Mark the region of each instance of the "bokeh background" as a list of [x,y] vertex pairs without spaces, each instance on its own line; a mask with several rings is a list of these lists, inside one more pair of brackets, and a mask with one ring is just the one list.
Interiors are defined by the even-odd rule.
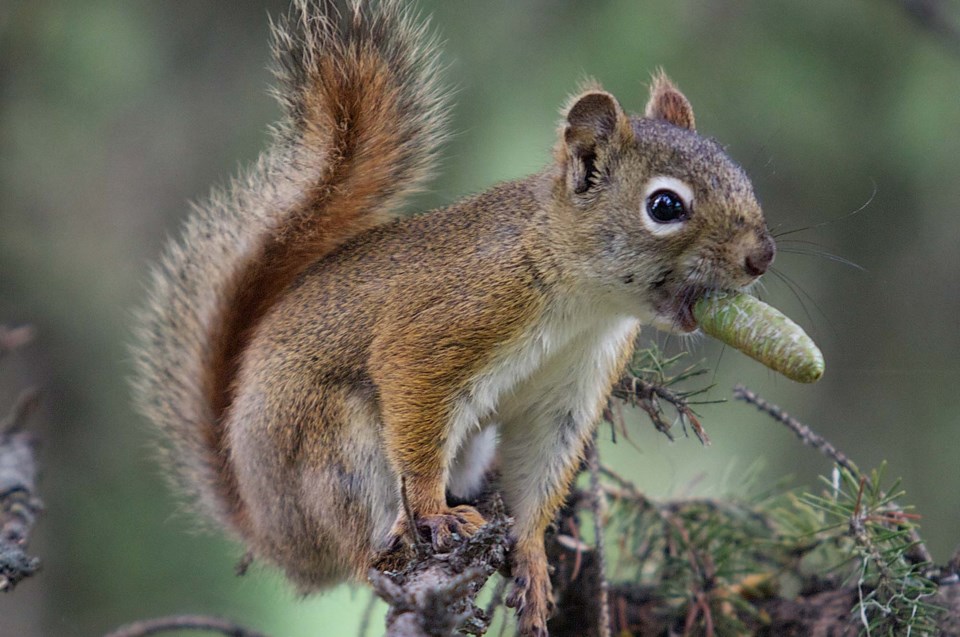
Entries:
[[[642,110],[649,73],[662,65],[691,99],[701,132],[719,138],[749,171],[775,232],[805,229],[786,236],[776,263],[780,275],[767,276],[766,297],[808,328],[825,351],[828,373],[817,386],[797,386],[706,340],[693,344],[691,361],[704,360],[713,398],[725,398],[734,382],[745,382],[824,434],[864,468],[886,461],[923,517],[923,531],[936,558],[945,561],[960,538],[960,87],[960,46],[904,10],[904,6],[940,6],[947,20],[960,21],[960,4],[910,0],[517,1],[451,2],[422,1],[446,41],[447,77],[458,89],[452,123],[458,134],[446,148],[442,176],[416,204],[429,208],[538,169],[549,159],[558,107],[583,76],[595,76],[631,110]],[[144,422],[129,408],[129,315],[140,299],[146,269],[194,201],[256,157],[279,110],[268,94],[268,15],[283,11],[287,1],[0,0],[0,324],[33,324],[39,332],[34,345],[0,362],[0,412],[30,383],[43,387],[45,408],[33,421],[43,441],[41,491],[48,508],[32,544],[44,571],[0,599],[0,636],[94,636],[128,620],[184,611],[226,614],[277,636],[353,635],[368,593],[344,588],[302,601],[268,568],[238,579],[231,572],[242,551],[219,537],[194,533],[159,478]],[[605,450],[606,458],[658,497],[736,494],[786,478],[793,485],[814,485],[830,464],[744,404],[729,403],[701,409],[713,446],[682,438],[672,444],[637,417],[630,445]],[[818,253],[830,253],[863,266],[863,272]]]

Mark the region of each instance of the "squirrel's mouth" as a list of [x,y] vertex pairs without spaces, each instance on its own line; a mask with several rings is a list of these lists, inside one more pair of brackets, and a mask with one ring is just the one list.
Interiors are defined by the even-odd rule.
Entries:
[[712,294],[733,292],[736,288],[723,287],[700,284],[696,285],[682,285],[670,292],[664,291],[658,302],[654,302],[655,316],[653,323],[658,329],[674,333],[684,334],[694,332],[699,328],[699,324],[695,316],[694,307],[701,299]]
[[654,326],[662,330],[675,333],[691,333],[698,329],[698,324],[695,318],[693,309],[698,300],[708,292],[707,288],[697,287],[684,287],[671,294],[665,295],[655,306],[656,315],[654,321]]
[[694,316],[693,307],[699,297],[698,298],[688,302],[680,304],[677,310],[677,323],[684,332],[693,332],[698,328],[698,324]]

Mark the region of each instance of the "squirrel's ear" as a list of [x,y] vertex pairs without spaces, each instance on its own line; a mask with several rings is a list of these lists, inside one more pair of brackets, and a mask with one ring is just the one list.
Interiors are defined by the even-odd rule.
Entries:
[[645,110],[645,117],[649,119],[660,119],[679,127],[695,131],[695,120],[692,107],[687,99],[672,82],[661,69],[653,78],[650,93],[650,97]]
[[590,88],[571,100],[571,105],[567,110],[563,127],[562,150],[568,162],[568,172],[574,192],[581,194],[587,191],[599,177],[602,166],[598,163],[610,158],[609,145],[619,142],[625,135],[632,136],[632,130],[629,122],[618,102],[612,95],[598,88]]

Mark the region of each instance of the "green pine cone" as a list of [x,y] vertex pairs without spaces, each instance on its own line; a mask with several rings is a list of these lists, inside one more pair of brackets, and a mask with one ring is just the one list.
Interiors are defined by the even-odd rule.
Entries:
[[824,371],[823,355],[811,338],[795,323],[779,311],[754,297],[744,293],[723,293],[704,296],[693,307],[694,316],[703,331],[793,380],[810,384],[820,379]]

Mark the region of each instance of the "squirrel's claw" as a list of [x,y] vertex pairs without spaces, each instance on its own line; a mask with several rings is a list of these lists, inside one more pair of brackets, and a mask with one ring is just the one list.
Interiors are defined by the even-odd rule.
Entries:
[[[451,551],[459,541],[475,534],[486,522],[473,506],[461,505],[438,513],[420,515],[416,517],[417,538],[421,540],[428,540],[435,551],[442,553]],[[410,534],[406,516],[401,514],[395,523],[381,555],[402,552],[403,547],[407,545]],[[378,562],[384,561],[381,557]]]
[[506,599],[506,606],[517,609],[519,634],[525,637],[548,637],[547,621],[554,608],[552,589],[545,559],[531,561],[517,560],[513,567],[514,578],[513,589]]
[[442,513],[420,517],[416,521],[418,530],[424,530],[429,531],[431,543],[435,550],[439,552],[448,552],[454,548],[459,541],[473,535],[487,522],[472,506],[461,505]]

